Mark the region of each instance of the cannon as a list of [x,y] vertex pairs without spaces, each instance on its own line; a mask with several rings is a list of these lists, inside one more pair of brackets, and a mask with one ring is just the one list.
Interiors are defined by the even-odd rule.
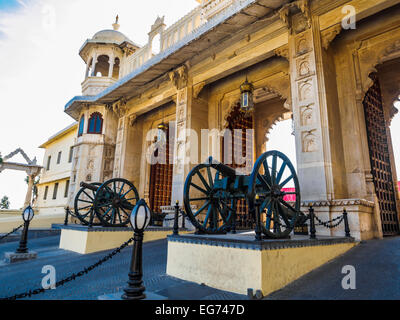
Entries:
[[[296,172],[290,160],[282,153],[278,151],[270,151],[261,155],[257,160],[250,175],[245,175],[226,165],[214,160],[210,157],[207,161],[194,167],[187,176],[184,187],[184,207],[188,217],[199,233],[212,234],[226,233],[232,230],[236,222],[237,202],[245,198],[249,212],[254,221],[256,205],[255,198],[259,195],[262,230],[267,238],[279,239],[288,237],[300,216],[300,188]],[[295,195],[295,201],[286,201],[287,195]],[[284,187],[290,185],[294,191],[285,192]]]
[[126,226],[129,222],[131,211],[139,200],[139,196],[136,188],[131,182],[125,179],[115,178],[102,183],[90,183],[81,182],[81,188],[76,195],[74,203],[75,214],[83,225],[113,227],[121,227]]

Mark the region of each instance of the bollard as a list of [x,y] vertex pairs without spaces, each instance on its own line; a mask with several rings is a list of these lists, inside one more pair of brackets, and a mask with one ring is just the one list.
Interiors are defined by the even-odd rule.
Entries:
[[183,210],[181,210],[182,220],[182,229],[185,229],[185,219],[186,221],[185,211]]
[[65,215],[64,225],[67,226],[68,226],[69,209],[69,207],[66,207],[65,210],[66,214]]
[[311,205],[309,209],[310,223],[310,239],[316,239],[315,219],[314,214],[314,210],[312,206]]
[[350,229],[348,219],[348,214],[345,208],[344,209],[343,214],[344,218],[345,232],[345,236],[347,237],[351,237],[350,233]]
[[24,227],[19,244],[19,246],[16,251],[16,253],[28,253],[28,249],[27,244],[28,235],[29,225],[34,216],[34,211],[30,205],[23,211],[22,215],[24,222]]
[[173,235],[179,235],[179,227],[178,223],[179,215],[179,200],[176,201],[175,210],[174,224],[173,229]]
[[140,300],[146,298],[145,292],[145,288],[142,281],[143,273],[142,252],[144,233],[150,222],[151,216],[150,210],[145,201],[142,198],[136,205],[132,211],[130,216],[131,224],[134,230],[134,241],[128,278],[128,286],[124,290],[122,297],[123,300]]
[[262,241],[261,221],[260,212],[260,200],[259,195],[256,195],[255,199],[256,213],[256,217],[255,240],[258,241]]

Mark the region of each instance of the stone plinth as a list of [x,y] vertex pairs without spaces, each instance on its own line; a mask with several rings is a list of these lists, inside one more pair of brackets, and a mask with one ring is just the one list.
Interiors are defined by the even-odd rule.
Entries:
[[[132,237],[134,233],[132,228],[120,228],[94,227],[90,228],[85,226],[61,226],[60,249],[70,250],[81,254],[85,254],[117,248]],[[172,234],[172,228],[154,227],[148,227],[144,233],[144,242],[154,241],[156,240],[165,239],[167,235]]]
[[37,253],[33,251],[31,251],[26,253],[6,252],[4,256],[6,264],[7,263],[14,263],[29,260],[33,260],[37,258]]
[[261,242],[254,241],[254,233],[246,233],[244,234],[216,236],[184,235],[168,237],[168,249],[167,274],[174,277],[197,283],[203,283],[207,286],[240,294],[247,294],[247,289],[253,289],[253,293],[260,289],[264,296],[281,288],[305,274],[344,253],[358,244],[353,238],[336,237],[320,237],[316,240],[311,240],[306,236],[294,236],[289,240],[265,240]]
[[[343,214],[344,208],[348,213],[348,218],[351,236],[355,238],[357,241],[383,237],[380,226],[381,222],[378,214],[375,213],[374,208],[374,203],[363,199],[341,199],[343,200],[320,201],[311,201],[303,202],[301,210],[305,213],[308,213],[308,209],[310,205],[314,207],[315,215],[323,222],[329,221]],[[330,229],[320,225],[316,225],[316,235],[333,236],[345,236],[344,223],[341,223],[340,225],[334,228]],[[316,224],[319,224],[316,219]]]

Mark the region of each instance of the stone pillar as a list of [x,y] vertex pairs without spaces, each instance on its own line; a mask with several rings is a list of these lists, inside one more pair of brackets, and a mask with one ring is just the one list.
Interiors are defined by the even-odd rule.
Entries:
[[34,184],[34,180],[36,176],[37,175],[32,174],[27,176],[30,178],[29,179],[27,192],[24,204],[24,208],[31,204],[32,199],[32,195]]
[[96,76],[95,72],[95,68],[97,63],[97,55],[96,52],[93,56],[92,65],[92,71],[91,75],[92,77]]
[[189,105],[188,96],[188,86],[178,90],[177,92],[176,113],[176,120],[175,145],[174,156],[173,179],[172,187],[171,206],[178,200],[182,203],[183,201],[183,191],[185,179],[188,172],[187,154],[188,144],[186,129],[188,128],[188,103]]
[[114,57],[112,54],[109,58],[109,68],[108,77],[111,78],[113,74],[113,69],[115,61]]
[[[333,153],[336,154],[335,148],[342,148],[341,143],[340,121],[334,122],[328,109],[328,96],[337,96],[336,87],[327,87],[324,75],[325,70],[319,27],[312,21],[307,9],[290,19],[289,54],[294,124],[295,126],[296,148],[298,167],[298,174],[303,201],[319,201],[330,200],[335,197]],[[334,142],[330,136],[332,125],[340,125]]]

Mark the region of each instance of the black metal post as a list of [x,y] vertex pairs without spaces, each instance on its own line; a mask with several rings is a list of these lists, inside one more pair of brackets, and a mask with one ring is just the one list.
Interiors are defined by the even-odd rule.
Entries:
[[174,222],[173,231],[173,235],[179,235],[179,227],[178,223],[179,215],[179,201],[176,201],[175,210]]
[[142,263],[142,251],[143,237],[144,237],[143,232],[135,232],[134,237],[134,242],[131,260],[129,276],[128,287],[124,289],[124,294],[122,295],[122,299],[127,300],[136,300],[145,299],[146,295],[144,294],[145,290],[142,279],[143,274]]
[[182,229],[185,229],[185,222],[186,218],[184,210],[181,210],[182,220]]
[[350,233],[350,229],[348,219],[348,214],[346,210],[347,209],[344,209],[343,214],[344,218],[345,232],[346,237],[351,237]]
[[316,235],[315,222],[314,210],[312,206],[311,205],[309,209],[310,225],[310,239],[316,239]]
[[29,224],[30,223],[29,221],[25,221],[24,224],[24,228],[22,232],[20,241],[19,246],[16,251],[16,253],[26,253],[28,252],[27,243],[28,234]]
[[66,207],[65,210],[66,214],[65,215],[64,225],[67,226],[68,224],[69,211],[69,207]]
[[254,217],[256,218],[255,239],[257,241],[262,241],[261,221],[260,212],[260,201],[258,196],[256,196],[255,203],[256,216]]

